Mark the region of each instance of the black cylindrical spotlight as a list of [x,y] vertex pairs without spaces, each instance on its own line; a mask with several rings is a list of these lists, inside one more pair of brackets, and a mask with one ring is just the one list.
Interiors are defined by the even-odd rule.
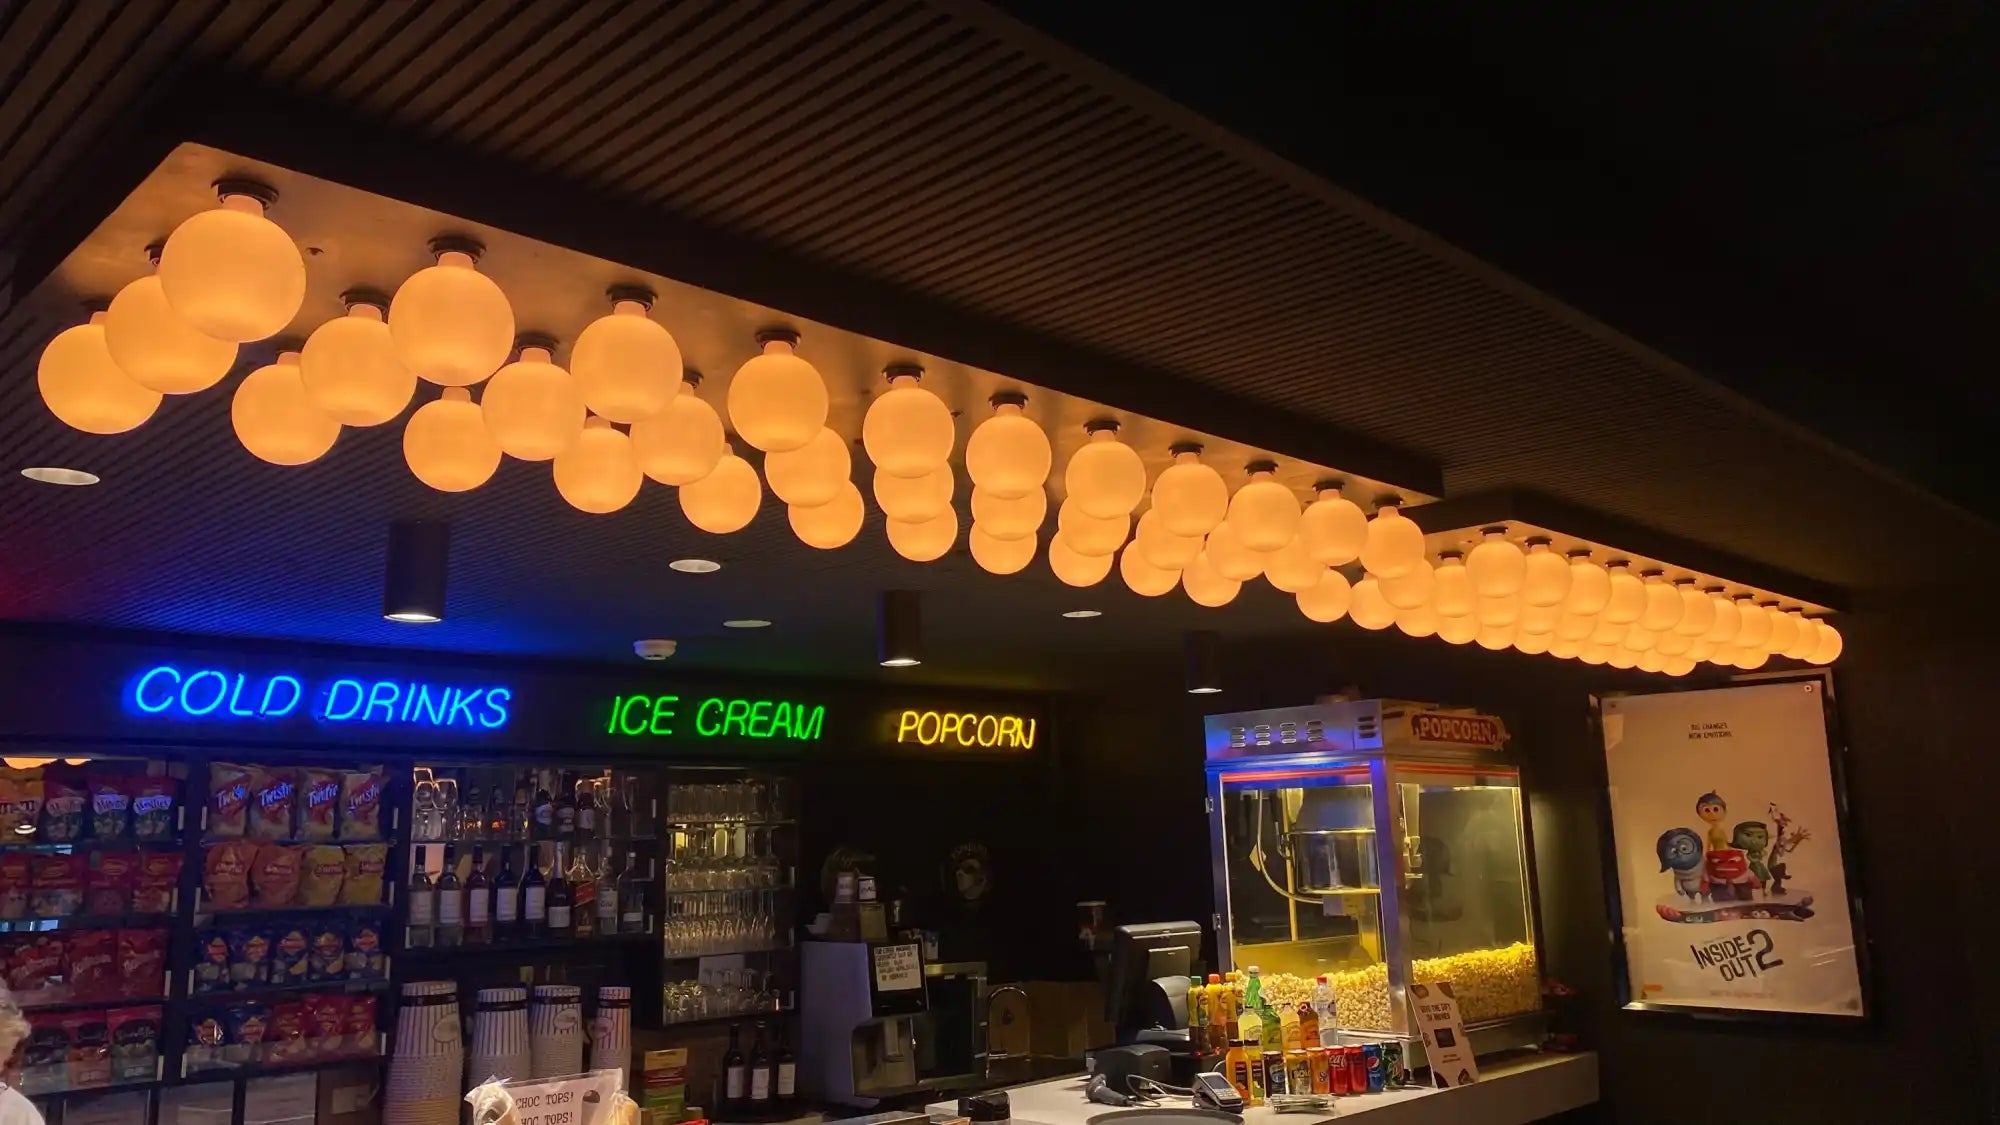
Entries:
[[892,590],[883,592],[880,598],[878,620],[878,660],[883,667],[903,667],[921,664],[921,609],[918,591]]
[[449,546],[449,525],[441,521],[418,520],[398,520],[390,524],[383,588],[383,617],[387,620],[406,623],[435,623],[444,618]]
[[1197,630],[1186,633],[1184,641],[1186,664],[1186,691],[1191,694],[1213,694],[1222,691],[1218,633],[1210,630]]

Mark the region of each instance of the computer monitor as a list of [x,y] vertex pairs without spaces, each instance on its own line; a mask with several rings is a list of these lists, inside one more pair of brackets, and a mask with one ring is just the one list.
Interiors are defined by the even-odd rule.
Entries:
[[[1134,1033],[1151,1028],[1185,1028],[1186,985],[1202,943],[1202,928],[1192,920],[1125,925],[1116,928],[1106,998],[1106,1018],[1117,1029],[1121,1042],[1130,1041]],[[1171,991],[1153,985],[1160,978],[1178,978]]]

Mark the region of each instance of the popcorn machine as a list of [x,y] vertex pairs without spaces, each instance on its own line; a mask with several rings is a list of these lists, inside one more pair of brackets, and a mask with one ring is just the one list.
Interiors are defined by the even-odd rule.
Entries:
[[1539,961],[1519,771],[1501,753],[1507,734],[1499,718],[1419,703],[1364,700],[1209,716],[1205,720],[1208,802],[1218,914],[1214,920],[1220,963],[1227,969],[1260,968],[1265,996],[1292,1004],[1307,997],[1318,975],[1328,976],[1336,998],[1335,1021],[1344,1042],[1401,1039],[1413,1067],[1422,1061],[1422,1043],[1405,1001],[1408,984],[1451,981],[1476,1053],[1538,1045],[1542,1035]]

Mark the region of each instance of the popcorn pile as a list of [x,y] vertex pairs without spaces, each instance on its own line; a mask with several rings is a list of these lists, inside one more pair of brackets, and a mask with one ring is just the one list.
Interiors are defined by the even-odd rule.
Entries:
[[[1473,951],[1444,957],[1414,960],[1411,975],[1416,982],[1451,981],[1465,1022],[1469,1024],[1540,1009],[1540,987],[1534,948],[1527,943],[1515,943],[1504,948]],[[1344,1011],[1340,1017],[1342,1024],[1347,1023]]]

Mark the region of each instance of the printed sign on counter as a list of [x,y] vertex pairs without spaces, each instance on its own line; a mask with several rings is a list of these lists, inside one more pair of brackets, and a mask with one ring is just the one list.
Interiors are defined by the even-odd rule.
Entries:
[[873,946],[871,950],[876,993],[883,993],[915,991],[923,989],[922,962],[918,945],[910,943]]
[[1459,1005],[1450,982],[1414,983],[1409,986],[1410,1002],[1425,1045],[1426,1060],[1436,1085],[1446,1088],[1469,1085],[1479,1080],[1479,1074],[1473,1051],[1467,1039]]
[[596,1125],[601,1120],[608,1120],[607,1110],[621,1085],[623,1071],[619,1068],[607,1068],[595,1071],[552,1079],[505,1083],[505,1089],[514,1100],[518,1125]]

